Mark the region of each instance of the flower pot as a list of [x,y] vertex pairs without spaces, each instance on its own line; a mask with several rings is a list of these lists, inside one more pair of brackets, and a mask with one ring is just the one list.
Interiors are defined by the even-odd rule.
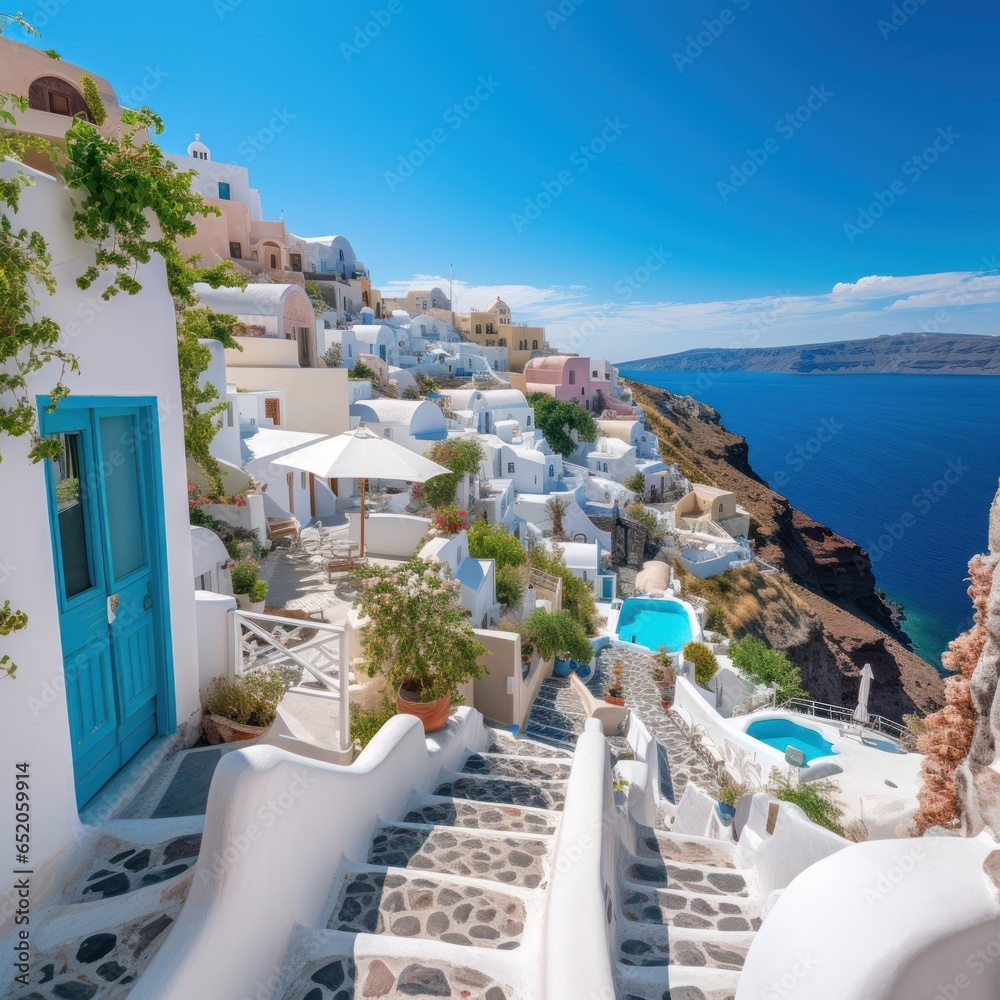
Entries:
[[248,602],[248,610],[255,613],[263,613],[266,603],[266,599],[254,602]]
[[716,807],[722,819],[726,824],[730,823],[735,819],[736,811],[736,807],[722,802],[717,802]]
[[258,738],[266,733],[269,726],[257,727],[238,723],[219,715],[207,714],[202,717],[202,727],[206,738],[210,744],[214,745]]
[[605,694],[605,701],[610,704],[620,707],[624,707],[624,698],[614,695],[610,691]]
[[441,729],[447,724],[450,713],[451,703],[450,693],[443,698],[430,702],[425,703],[417,700],[417,692],[405,688],[405,681],[396,692],[397,714],[405,714],[412,715],[420,719],[426,734],[432,733]]
[[253,611],[253,604],[250,600],[248,593],[244,593],[240,594],[233,594],[240,610],[249,611]]
[[672,707],[673,701],[672,699],[670,700],[661,699],[661,708],[665,713],[669,712]]

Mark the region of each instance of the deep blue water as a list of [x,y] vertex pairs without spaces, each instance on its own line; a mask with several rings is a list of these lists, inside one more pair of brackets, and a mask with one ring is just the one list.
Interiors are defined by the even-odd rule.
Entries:
[[966,583],[968,558],[986,549],[989,508],[1000,477],[1000,377],[933,375],[781,375],[766,373],[641,372],[621,369],[621,375],[699,399],[718,409],[725,427],[747,439],[753,469],[792,504],[868,551],[879,586],[907,611],[905,626],[917,652],[936,666],[949,641],[973,623]]

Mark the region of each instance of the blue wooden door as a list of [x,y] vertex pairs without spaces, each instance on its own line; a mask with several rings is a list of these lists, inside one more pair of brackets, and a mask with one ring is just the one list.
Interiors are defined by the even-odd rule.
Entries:
[[94,408],[62,407],[44,419],[45,432],[59,437],[64,453],[49,464],[49,486],[66,687],[78,803],[83,805],[158,732],[158,702],[163,671],[160,636],[163,627],[154,559],[157,548],[152,490],[149,416],[144,407],[112,406]]

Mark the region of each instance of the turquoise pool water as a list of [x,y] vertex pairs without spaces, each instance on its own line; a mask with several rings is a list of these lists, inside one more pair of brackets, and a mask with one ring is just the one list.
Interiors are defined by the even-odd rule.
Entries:
[[653,650],[665,647],[672,652],[680,651],[693,637],[688,611],[681,603],[668,599],[628,598],[623,602],[618,621],[618,639],[639,644]]
[[790,745],[804,752],[806,764],[819,757],[832,755],[836,752],[831,744],[818,732],[785,719],[768,719],[751,723],[746,730],[747,735],[776,749],[783,754]]

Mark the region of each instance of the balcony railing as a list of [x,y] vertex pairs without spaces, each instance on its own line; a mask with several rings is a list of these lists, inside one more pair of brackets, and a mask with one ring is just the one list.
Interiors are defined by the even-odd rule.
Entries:
[[351,749],[349,691],[350,678],[347,634],[344,628],[312,619],[298,619],[232,609],[230,613],[232,642],[231,671],[234,677],[251,670],[264,670],[282,667],[302,670],[302,678],[296,690],[320,696],[333,696],[339,701],[339,732],[340,750],[346,752]]
[[800,698],[793,698],[781,703],[776,707],[819,718],[828,719],[839,724],[857,726],[880,733],[895,741],[903,740],[908,731],[905,726],[875,714],[870,714],[867,723],[855,723],[853,709]]

